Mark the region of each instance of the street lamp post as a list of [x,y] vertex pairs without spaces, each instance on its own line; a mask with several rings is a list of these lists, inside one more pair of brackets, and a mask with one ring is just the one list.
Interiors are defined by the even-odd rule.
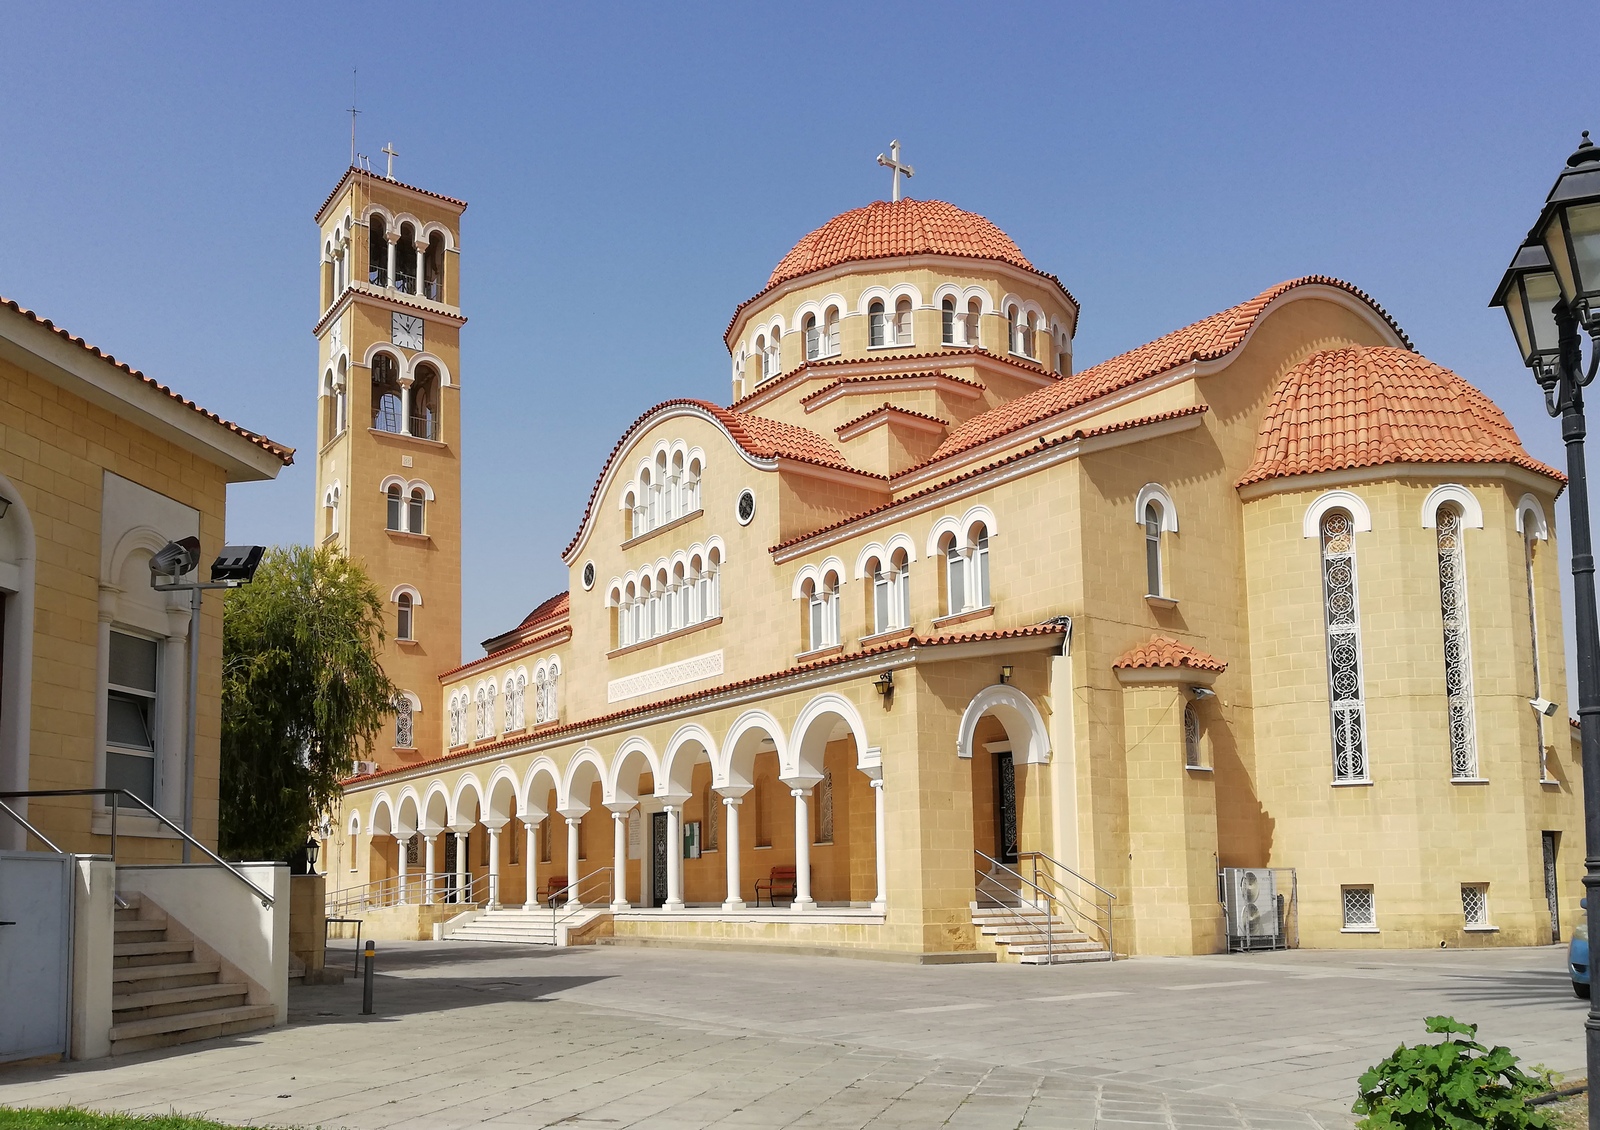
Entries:
[[[1600,152],[1585,130],[1580,146],[1567,160],[1527,241],[1519,248],[1490,305],[1504,308],[1525,363],[1541,386],[1549,415],[1560,418],[1567,459],[1576,631],[1586,856],[1584,882],[1591,947],[1600,937],[1600,809],[1600,647],[1584,447],[1586,427],[1581,390],[1593,381],[1600,363]],[[1600,998],[1592,994],[1585,1024],[1588,1078],[1600,1080]],[[1591,362],[1584,370],[1580,326],[1591,334]],[[1589,1127],[1600,1130],[1600,1102],[1590,1105]]]

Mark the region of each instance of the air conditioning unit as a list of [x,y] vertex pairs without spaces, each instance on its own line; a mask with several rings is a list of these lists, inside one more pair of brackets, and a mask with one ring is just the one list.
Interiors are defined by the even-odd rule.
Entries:
[[1286,945],[1283,901],[1278,888],[1277,874],[1270,868],[1224,868],[1223,873],[1223,891],[1229,950],[1276,949]]
[[374,774],[378,771],[378,765],[376,761],[364,760],[355,760],[353,763],[353,775],[358,776]]

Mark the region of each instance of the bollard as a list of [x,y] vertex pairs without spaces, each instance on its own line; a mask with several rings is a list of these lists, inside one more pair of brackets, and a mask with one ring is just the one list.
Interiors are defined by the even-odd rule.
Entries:
[[367,940],[364,951],[365,963],[362,1014],[370,1016],[373,1012],[373,987],[375,948],[375,942]]

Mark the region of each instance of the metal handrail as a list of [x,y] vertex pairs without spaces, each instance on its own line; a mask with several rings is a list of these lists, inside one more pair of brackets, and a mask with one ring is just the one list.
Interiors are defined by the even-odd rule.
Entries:
[[[1115,894],[1042,851],[1019,852],[1019,860],[1028,859],[1032,865],[1034,884],[1038,885],[1042,880],[1049,883],[1059,891],[1064,901],[1087,902],[1094,926],[1103,936],[1109,951],[1114,955],[1114,903],[1117,898]],[[1103,907],[1099,899],[1088,896],[1079,890],[1074,890],[1058,876],[1048,869],[1041,871],[1041,861],[1106,897]],[[1083,912],[1079,908],[1078,917],[1083,918]],[[1103,909],[1104,922],[1100,921]]]
[[[1025,914],[1017,915],[1024,927],[1030,930],[1037,936],[1042,933],[1046,947],[1046,957],[1053,955],[1053,928],[1056,899],[1045,889],[1031,882],[1017,871],[975,848],[975,855],[990,865],[987,869],[975,867],[975,874],[980,876],[974,890],[980,901],[986,896],[996,907],[1004,909],[1009,906],[984,888],[984,879],[993,880],[997,869],[1032,888],[1043,899],[1045,915],[1043,930]],[[1017,897],[1020,903],[1022,897],[1020,890]]]
[[570,883],[565,891],[567,898],[560,908],[552,904],[552,943],[558,944],[560,924],[590,908],[584,901],[582,892],[585,886],[598,877],[604,877],[606,882],[605,888],[610,896],[607,901],[607,905],[615,901],[615,885],[611,867],[599,868],[579,877],[575,883]]
[[10,816],[28,832],[47,846],[52,852],[63,855],[67,854],[30,823],[19,813],[0,799],[0,810]]
[[[126,789],[69,789],[65,790],[43,790],[0,792],[0,803],[10,799],[83,796],[98,796],[110,798],[111,820],[111,858],[115,863],[117,842],[117,820],[120,796],[129,799],[178,835],[191,846],[198,849],[256,893],[265,908],[274,905],[274,897],[251,880],[231,864],[221,858],[141,798]],[[16,813],[6,806],[9,813],[16,817]]]
[[[398,905],[425,904],[429,893],[427,873],[423,872],[371,881],[331,892],[325,897],[325,912],[331,914],[342,911],[380,909]],[[457,885],[455,872],[433,873],[433,882],[446,881],[445,891],[432,890],[435,905],[477,905],[473,898],[474,888],[486,888],[488,877],[466,874],[464,885]],[[457,896],[454,904],[449,902],[451,894]]]

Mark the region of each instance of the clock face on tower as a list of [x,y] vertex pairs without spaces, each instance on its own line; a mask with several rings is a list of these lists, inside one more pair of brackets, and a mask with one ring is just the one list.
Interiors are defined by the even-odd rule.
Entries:
[[394,312],[392,316],[392,325],[391,340],[394,345],[409,349],[420,350],[424,349],[424,323],[420,317]]

